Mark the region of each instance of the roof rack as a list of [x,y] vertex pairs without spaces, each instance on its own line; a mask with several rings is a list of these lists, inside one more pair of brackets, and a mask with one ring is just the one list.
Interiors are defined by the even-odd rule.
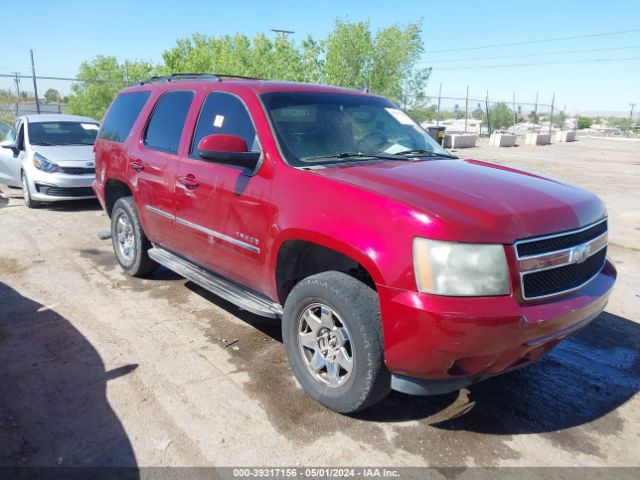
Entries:
[[169,82],[179,80],[198,80],[221,81],[225,78],[235,79],[266,80],[262,78],[228,74],[206,73],[175,73],[164,76],[154,76],[139,82],[139,85],[154,83]]

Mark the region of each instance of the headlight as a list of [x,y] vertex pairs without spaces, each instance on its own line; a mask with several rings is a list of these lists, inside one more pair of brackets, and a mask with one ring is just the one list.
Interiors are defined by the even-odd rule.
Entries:
[[482,296],[505,295],[510,293],[509,274],[503,245],[479,244],[474,244],[440,241],[423,238],[413,238],[413,255],[414,269],[418,290],[424,293],[449,296]]
[[50,173],[56,172],[58,165],[48,160],[43,156],[37,153],[34,154],[33,162],[34,166],[40,170]]

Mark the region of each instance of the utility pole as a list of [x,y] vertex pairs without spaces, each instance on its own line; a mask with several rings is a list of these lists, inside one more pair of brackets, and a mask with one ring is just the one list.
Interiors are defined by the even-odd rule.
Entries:
[[513,95],[513,101],[512,105],[513,111],[513,133],[514,135],[516,131],[515,126],[517,122],[516,100],[516,94],[514,90]]
[[551,105],[551,110],[549,122],[549,134],[553,133],[552,132],[553,113],[554,111],[555,93],[553,93]]
[[[275,33],[282,39],[286,40],[288,37],[288,35],[295,33],[294,31],[282,29],[271,29],[271,31]],[[271,79],[274,79],[275,75],[275,69],[274,71],[275,66],[273,63],[271,66]]]
[[436,127],[439,126],[440,109],[442,92],[442,84],[440,81],[439,88],[438,99],[436,117]]
[[130,84],[129,77],[128,62],[129,61],[125,60],[125,75],[126,85],[129,86]]
[[633,118],[633,111],[636,104],[635,103],[631,103],[629,104],[631,108],[630,110],[629,121],[629,125],[627,131],[627,137],[629,137],[630,136],[631,126]]
[[489,100],[489,94],[487,89],[486,96],[485,104],[487,119],[487,126],[489,135],[491,135],[491,123],[490,119]]
[[19,84],[20,84],[19,72],[14,72],[14,79],[16,87],[17,94],[16,101],[16,115],[19,116],[20,114],[19,108],[20,98],[20,88]]
[[30,53],[32,70],[32,74],[34,89],[34,93],[37,111],[38,115],[39,114],[41,113],[38,95],[37,84],[35,69],[33,50],[31,49],[30,48]]
[[[538,121],[537,112],[538,108],[539,92],[536,92],[536,97],[534,109],[534,125],[539,123]],[[534,129],[535,131],[535,126]]]
[[281,36],[281,38],[287,38],[289,34],[294,34],[295,32],[293,31],[281,29],[271,29],[271,31]]
[[466,89],[465,108],[465,121],[464,132],[467,133],[468,115],[468,111],[469,91],[469,86],[467,85]]

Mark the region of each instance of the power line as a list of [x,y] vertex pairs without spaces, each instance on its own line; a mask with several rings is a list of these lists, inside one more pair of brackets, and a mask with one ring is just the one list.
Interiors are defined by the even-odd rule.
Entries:
[[493,44],[478,46],[447,49],[430,51],[429,54],[474,50],[503,47],[512,46],[560,41],[578,39],[600,37],[617,35],[640,32],[639,28],[630,30],[581,35],[564,37],[560,37],[545,39],[530,40],[508,43]]
[[570,61],[572,60],[563,61],[530,63],[508,64],[485,65],[473,66],[434,68],[434,71],[455,70],[489,69],[500,68],[508,68],[523,67],[568,64],[590,63],[599,62],[612,62],[623,61],[640,60],[640,56],[629,57],[613,59],[609,58],[582,60]]
[[[79,82],[96,83],[113,83],[126,84],[126,80],[98,79],[81,79],[69,77],[43,76],[38,76],[37,79],[52,80],[59,80]],[[15,78],[33,78],[30,76],[24,75],[4,74],[0,74],[0,77]]]
[[552,52],[546,52],[516,55],[498,56],[475,58],[454,59],[440,60],[425,62],[429,64],[446,63],[455,63],[471,61],[478,61],[515,58],[544,56],[582,53],[588,53],[608,51],[626,50],[629,49],[640,48],[640,45],[634,45],[632,46],[628,46],[608,48],[587,49]]

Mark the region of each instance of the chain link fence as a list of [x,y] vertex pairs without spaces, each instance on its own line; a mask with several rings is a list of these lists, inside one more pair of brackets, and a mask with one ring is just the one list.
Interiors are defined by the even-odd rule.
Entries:
[[[523,135],[527,133],[551,133],[555,130],[578,129],[577,117],[568,115],[566,109],[553,99],[549,103],[543,102],[541,98],[527,98],[514,92],[506,98],[486,94],[482,97],[465,95],[445,95],[441,85],[437,93],[430,92],[426,106],[413,116],[425,127],[445,127],[448,133],[473,133],[482,137],[497,131]],[[41,113],[67,113],[66,98],[72,94],[72,85],[78,83],[77,79],[69,77],[37,76],[25,75],[15,72],[0,72],[0,121],[11,124],[18,115]],[[634,120],[630,129],[610,128],[592,129],[585,133],[605,136],[638,135],[638,121]],[[122,80],[96,80],[91,83],[120,83],[124,88],[125,84]],[[35,89],[38,93],[37,103],[34,93]]]

